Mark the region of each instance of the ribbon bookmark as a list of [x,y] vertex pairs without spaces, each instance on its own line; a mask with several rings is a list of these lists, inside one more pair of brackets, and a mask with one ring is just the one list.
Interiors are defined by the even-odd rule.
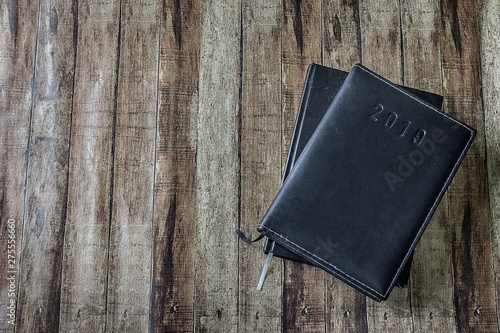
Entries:
[[[257,288],[260,291],[262,288],[263,283],[271,260],[273,255],[274,246],[275,242],[273,240],[272,243],[271,248],[269,252],[262,272],[260,278]],[[241,230],[237,229],[236,232],[241,240],[245,242],[246,243],[252,243],[258,241],[264,237],[264,235],[260,235],[254,240],[248,240],[241,231]]]
[[275,242],[273,240],[271,248],[269,252],[262,271],[257,288],[259,291],[262,289],[262,286],[266,276],[269,265],[273,255],[273,251]]
[[240,239],[246,243],[252,243],[256,242],[260,240],[264,237],[264,235],[260,235],[254,240],[248,240],[241,231],[242,230],[237,229],[235,232],[237,233]]

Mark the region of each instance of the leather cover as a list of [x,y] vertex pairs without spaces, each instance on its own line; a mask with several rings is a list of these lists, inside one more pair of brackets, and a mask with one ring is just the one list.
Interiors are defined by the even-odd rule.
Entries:
[[[349,73],[344,71],[323,66],[312,63],[309,67],[305,82],[303,94],[297,117],[283,176],[282,182],[286,179],[295,161],[299,156],[315,130]],[[412,93],[438,108],[441,108],[443,99],[440,95],[403,86],[400,87]],[[274,244],[273,253],[275,256],[307,264],[311,264],[278,244]],[[410,258],[396,284],[401,287],[407,284],[409,278],[411,265],[411,258]],[[267,255],[272,246],[272,242],[267,237],[264,244],[264,251]]]
[[386,299],[396,282],[471,143],[476,131],[414,95],[360,65],[355,65],[294,164],[287,178],[258,227],[261,233],[301,258],[312,263],[378,301]]

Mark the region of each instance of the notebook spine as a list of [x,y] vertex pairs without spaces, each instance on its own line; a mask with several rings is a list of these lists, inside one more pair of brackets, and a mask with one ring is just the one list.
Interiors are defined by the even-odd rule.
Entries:
[[290,146],[294,148],[289,150],[281,183],[282,186],[293,166],[294,161],[297,148],[297,143],[300,137],[302,126],[304,119],[305,110],[309,100],[310,94],[315,72],[317,65],[312,62],[309,66],[306,78],[306,86],[302,94],[299,110],[297,115],[293,133]]

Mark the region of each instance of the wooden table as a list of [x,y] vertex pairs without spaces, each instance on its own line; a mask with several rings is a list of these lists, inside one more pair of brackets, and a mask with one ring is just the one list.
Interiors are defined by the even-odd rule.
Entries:
[[[0,332],[28,332],[239,332],[499,332],[496,277],[500,275],[500,95],[500,2],[493,0],[343,1],[321,0],[253,0],[231,1],[172,0],[134,1],[0,0],[0,244]],[[476,128],[479,133],[416,250],[409,287],[395,290],[387,302],[376,303],[318,269],[273,258],[262,292],[255,289],[265,258],[260,244],[249,245],[239,242],[234,230],[240,227],[248,237],[257,237],[256,226],[278,190],[307,67],[311,61],[347,71],[358,61],[394,82],[444,95],[444,110]]]

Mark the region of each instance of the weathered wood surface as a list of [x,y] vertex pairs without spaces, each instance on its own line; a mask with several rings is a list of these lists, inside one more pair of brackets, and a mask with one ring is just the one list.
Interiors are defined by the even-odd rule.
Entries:
[[153,266],[151,331],[156,332],[193,332],[194,260],[196,185],[196,159],[199,58],[200,14],[200,1],[193,1],[165,1],[161,17],[160,54],[157,132],[156,141],[155,202],[153,233]]
[[240,129],[241,43],[241,4],[237,2],[222,3],[215,1],[202,1],[201,15],[199,97],[196,176],[197,182],[195,236],[194,246],[195,250],[195,275],[194,320],[195,330],[203,332],[218,332],[237,331],[239,310],[239,267],[238,242],[234,241],[234,231],[238,226],[240,183],[239,137]]
[[62,1],[40,1],[38,23],[37,45],[33,87],[33,97],[31,115],[31,125],[28,152],[23,229],[20,260],[20,273],[17,309],[17,331],[28,331],[35,327],[40,331],[57,331],[59,326],[62,267],[62,260],[68,191],[68,166],[73,100],[75,64],[77,48],[78,8],[77,3]]
[[492,255],[492,237],[491,233],[492,223],[489,205],[489,197],[486,164],[485,133],[485,121],[482,103],[481,84],[481,75],[476,1],[464,1],[459,4],[452,1],[442,1],[441,6],[442,18],[442,45],[444,100],[444,110],[467,122],[477,130],[478,134],[475,140],[450,186],[448,194],[452,244],[452,262],[454,269],[454,300],[457,322],[457,331],[486,332],[498,330],[498,308],[495,301],[495,291]]
[[489,204],[492,229],[492,245],[495,274],[495,284],[497,292],[497,310],[498,308],[498,288],[500,281],[500,223],[500,172],[500,134],[499,130],[500,126],[500,68],[498,64],[500,49],[500,9],[500,2],[488,0],[478,1],[478,20],[481,48],[481,66],[482,98],[484,110],[484,120],[487,170],[488,172],[487,176],[489,195]]
[[[498,1],[402,0],[202,1],[198,0],[102,1],[0,1],[0,224],[0,332],[67,332],[71,331],[238,332],[499,332],[498,296],[500,256],[499,92],[500,23]],[[409,285],[394,292],[386,303],[376,303],[317,268],[273,259],[262,291],[255,290],[265,258],[260,243],[249,245],[239,242],[233,230],[239,227],[252,239],[258,235],[254,229],[278,190],[306,73],[310,61],[345,70],[359,61],[393,81],[445,95],[444,109],[479,130],[475,141],[417,247]],[[11,298],[14,302],[15,327],[9,323]],[[10,244],[17,261],[9,268],[8,252]],[[15,226],[15,243],[9,241],[10,227]]]
[[[241,36],[242,58],[241,70],[240,143],[240,210],[239,219],[240,227],[250,238],[258,237],[254,221],[258,220],[270,205],[279,186],[281,178],[281,64],[281,1],[258,0],[242,1],[242,18],[243,36]],[[282,325],[282,312],[281,308],[282,292],[281,284],[282,276],[282,265],[278,260],[269,271],[262,292],[256,289],[264,261],[262,251],[255,251],[255,247],[240,242],[239,251],[240,256],[239,265],[239,327],[241,332],[272,332],[279,331]],[[262,189],[256,192],[256,188]]]
[[[113,164],[114,112],[116,98],[117,62],[116,53],[119,45],[120,5],[111,3],[97,7],[93,6],[91,1],[83,1],[79,4],[78,17],[78,45],[87,45],[78,49],[76,61],[70,150],[67,218],[64,238],[61,299],[60,331],[69,331],[73,329],[101,332],[105,330],[106,320],[106,299],[109,227],[110,219],[110,195]],[[87,59],[96,59],[89,63]]]
[[0,237],[2,256],[0,263],[0,301],[3,306],[0,307],[0,330],[6,332],[13,332],[14,328],[16,307],[11,305],[11,300],[15,301],[16,290],[19,282],[19,262],[21,245],[24,209],[24,188],[27,164],[26,150],[28,146],[33,88],[33,72],[36,49],[36,43],[38,24],[38,13],[39,7],[37,1],[0,1],[0,135]]
[[148,1],[123,1],[121,5],[120,31],[119,36],[118,72],[114,134],[112,194],[107,283],[107,331],[146,331],[150,325],[152,258],[152,231],[156,136],[159,44],[161,1],[157,0]]

